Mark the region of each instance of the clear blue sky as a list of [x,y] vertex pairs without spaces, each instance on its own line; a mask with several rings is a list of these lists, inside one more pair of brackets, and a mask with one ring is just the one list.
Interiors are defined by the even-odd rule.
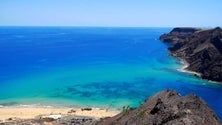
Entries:
[[213,27],[218,26],[222,26],[222,0],[0,0],[0,25],[3,26],[59,26],[125,26],[132,27],[130,26],[159,27],[189,26]]

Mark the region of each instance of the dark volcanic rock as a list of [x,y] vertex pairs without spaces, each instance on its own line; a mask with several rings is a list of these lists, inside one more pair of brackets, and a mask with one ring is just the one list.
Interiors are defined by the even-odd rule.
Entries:
[[184,60],[189,63],[189,65],[186,70],[189,70],[194,71],[200,73],[202,78],[204,79],[222,82],[222,31],[218,26],[217,28],[204,30],[200,29],[192,28],[176,28],[172,30],[169,34],[163,34],[160,38],[163,42],[172,44],[172,46],[168,48],[170,51],[172,56],[174,56]]
[[175,91],[167,90],[165,90],[149,98],[143,105],[136,109],[130,110],[127,112],[123,111],[123,112],[111,118],[106,119],[97,124],[99,125],[222,125],[222,124],[219,119],[216,115],[208,106],[203,100],[193,94],[182,97]]

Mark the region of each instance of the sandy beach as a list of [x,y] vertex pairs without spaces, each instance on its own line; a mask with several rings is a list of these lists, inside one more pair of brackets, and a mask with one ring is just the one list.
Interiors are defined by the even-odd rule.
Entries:
[[[180,63],[184,65],[182,67],[177,69],[178,71],[191,74],[196,76],[201,77],[201,73],[196,72],[188,70],[187,69],[188,65],[189,67],[189,63],[183,59],[180,58]],[[218,84],[222,84],[222,82],[218,82],[204,79],[202,79],[212,83]]]
[[47,116],[51,115],[53,117],[58,117],[62,115],[70,114],[78,116],[83,116],[92,117],[98,119],[104,117],[114,116],[115,115],[119,113],[118,111],[114,111],[110,110],[108,111],[104,109],[94,109],[87,111],[86,110],[82,111],[81,109],[69,108],[54,108],[36,107],[4,107],[0,108],[0,120],[3,121],[4,121],[10,118],[14,118],[29,119],[35,118],[41,115],[43,116]]
[[187,71],[187,66],[188,68],[189,64],[186,60],[182,59],[180,59],[180,61],[183,65],[183,67],[179,68],[178,71],[188,73],[193,74],[199,77],[202,75],[200,73],[188,70]]

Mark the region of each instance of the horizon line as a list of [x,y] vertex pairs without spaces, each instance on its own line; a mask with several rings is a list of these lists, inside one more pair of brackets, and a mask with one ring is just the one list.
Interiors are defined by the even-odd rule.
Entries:
[[0,25],[0,27],[89,27],[90,29],[90,27],[94,28],[92,27],[105,28],[169,28],[184,27],[192,27],[207,28],[211,28],[222,27],[222,26],[105,26],[101,25],[95,26],[97,25],[90,25],[92,26],[88,25]]

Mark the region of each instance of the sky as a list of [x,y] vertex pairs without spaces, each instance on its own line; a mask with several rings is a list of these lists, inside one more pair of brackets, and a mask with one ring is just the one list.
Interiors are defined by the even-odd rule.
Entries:
[[222,0],[0,0],[0,26],[109,26],[132,27],[170,27],[181,26],[210,27],[222,26]]

